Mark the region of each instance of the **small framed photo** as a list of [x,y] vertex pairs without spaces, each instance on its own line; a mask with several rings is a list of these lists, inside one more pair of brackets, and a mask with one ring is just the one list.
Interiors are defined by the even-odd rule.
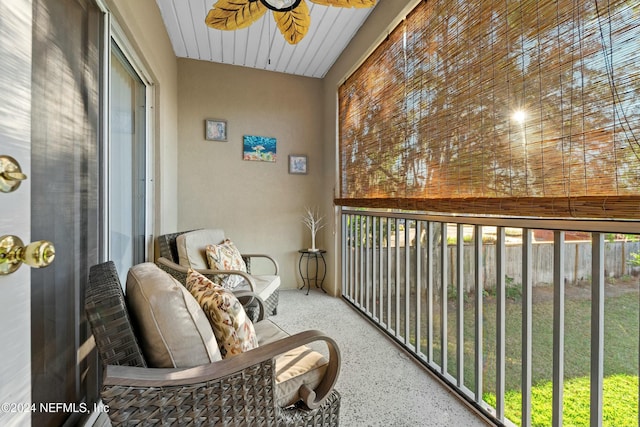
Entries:
[[226,120],[212,119],[205,119],[205,139],[212,141],[227,141],[227,124]]
[[307,155],[289,155],[289,174],[307,174]]

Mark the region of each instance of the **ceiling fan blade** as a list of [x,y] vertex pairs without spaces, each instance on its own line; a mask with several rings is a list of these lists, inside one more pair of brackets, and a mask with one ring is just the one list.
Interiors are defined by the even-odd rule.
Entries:
[[294,9],[287,12],[274,12],[273,14],[279,29],[288,43],[291,44],[296,44],[304,38],[308,31],[310,24],[310,16],[308,7],[305,1],[303,1]]
[[206,25],[214,29],[227,30],[234,30],[247,27],[264,15],[267,9],[260,1],[240,0],[219,0],[208,13],[205,19]]

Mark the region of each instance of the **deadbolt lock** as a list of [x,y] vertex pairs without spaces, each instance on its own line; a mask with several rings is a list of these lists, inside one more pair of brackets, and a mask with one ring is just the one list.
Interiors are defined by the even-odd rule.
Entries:
[[12,157],[5,155],[0,155],[0,192],[8,193],[14,191],[19,187],[21,182],[28,177],[22,173],[19,163]]
[[55,257],[55,250],[54,246],[51,242],[42,240],[33,242],[25,246],[21,239],[16,236],[10,235],[0,236],[0,275],[7,275],[15,272],[23,262],[35,268],[46,267],[52,263]]

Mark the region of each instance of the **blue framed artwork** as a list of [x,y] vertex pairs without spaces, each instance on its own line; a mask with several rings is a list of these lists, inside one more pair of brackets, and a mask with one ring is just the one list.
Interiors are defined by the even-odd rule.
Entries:
[[276,162],[276,138],[259,136],[253,136],[245,135],[243,145],[243,160],[257,161]]

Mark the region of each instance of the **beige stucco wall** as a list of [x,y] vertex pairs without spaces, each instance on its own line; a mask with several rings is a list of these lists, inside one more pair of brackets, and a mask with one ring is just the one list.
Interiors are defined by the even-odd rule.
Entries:
[[[197,227],[222,227],[243,251],[266,252],[274,255],[280,264],[284,288],[293,288],[301,284],[297,269],[298,249],[310,246],[309,232],[300,222],[306,206],[318,206],[326,217],[327,226],[318,234],[318,245],[327,249],[328,272],[325,285],[335,295],[340,293],[339,219],[332,202],[338,185],[336,157],[337,123],[337,86],[417,1],[416,0],[380,2],[324,79],[314,79],[193,60],[175,58],[158,9],[153,0],[105,0],[152,76],[156,98],[154,106],[155,129],[155,235]],[[278,159],[276,164],[242,161],[242,136],[246,134],[272,136],[278,139]],[[228,120],[229,142],[213,142],[204,140],[204,121],[208,117]],[[288,154],[305,154],[309,156],[309,175],[288,175],[287,162]]]
[[379,1],[364,24],[323,79],[323,96],[325,140],[322,145],[324,164],[324,172],[322,186],[324,190],[322,200],[323,210],[334,215],[331,222],[331,226],[323,230],[323,238],[334,242],[329,254],[330,261],[328,275],[334,283],[340,283],[340,221],[339,210],[333,206],[333,198],[338,196],[339,184],[337,157],[337,140],[338,136],[337,119],[338,102],[337,97],[338,87],[355,69],[413,7],[417,4],[419,0],[394,0],[392,1]]
[[177,60],[163,22],[158,6],[154,0],[106,0],[107,6],[125,33],[129,41],[146,70],[153,85],[154,101],[152,113],[154,124],[152,131],[154,143],[153,151],[154,159],[154,228],[153,232],[155,236],[177,230],[178,212],[176,203],[177,195],[178,167],[177,161],[178,139],[177,119],[178,115],[177,82],[178,84]]
[[[322,192],[323,161],[322,154],[323,130],[321,80],[234,66],[184,59],[178,59],[179,92],[178,105],[179,122],[178,141],[178,228],[182,230],[197,228],[222,228],[242,252],[265,253],[273,255],[280,264],[283,289],[294,288],[302,283],[298,273],[298,250],[310,246],[310,235],[301,221],[305,206],[319,205]],[[243,135],[274,136],[277,140],[277,159],[275,163],[243,160]],[[206,141],[204,135],[204,121],[208,118],[225,119],[228,124],[228,142]],[[292,175],[288,173],[288,157],[291,153],[308,155],[308,175]],[[328,242],[320,238],[317,245],[322,246]],[[324,283],[330,288],[334,285],[328,280]],[[266,269],[264,264],[254,266]]]

